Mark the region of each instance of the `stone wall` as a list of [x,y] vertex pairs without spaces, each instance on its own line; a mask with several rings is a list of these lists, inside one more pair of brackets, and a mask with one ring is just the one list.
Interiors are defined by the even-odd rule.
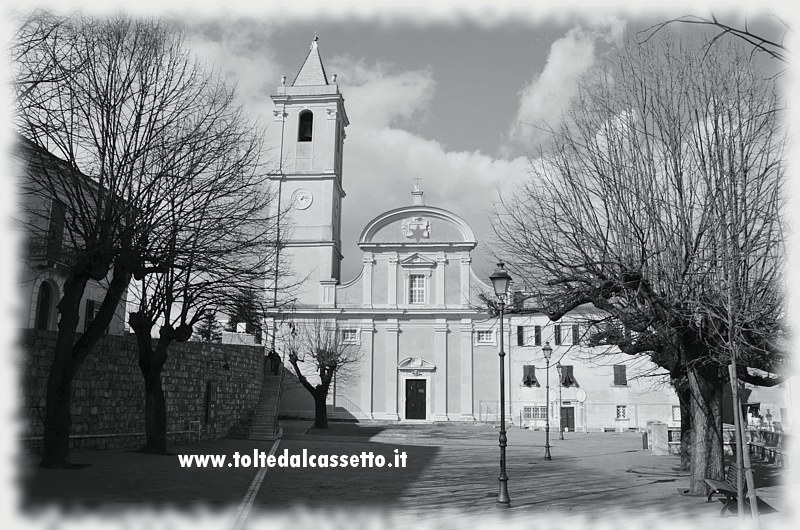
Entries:
[[[212,439],[226,436],[231,427],[251,417],[259,396],[263,374],[263,347],[189,342],[171,345],[162,377],[167,406],[169,441],[174,444],[199,439]],[[85,449],[135,448],[144,445],[144,381],[138,366],[138,356],[134,336],[106,336],[81,366],[73,382],[71,445],[73,451]],[[26,429],[24,436],[28,450],[39,451],[42,441],[46,388],[57,332],[25,330],[21,334],[21,418]]]

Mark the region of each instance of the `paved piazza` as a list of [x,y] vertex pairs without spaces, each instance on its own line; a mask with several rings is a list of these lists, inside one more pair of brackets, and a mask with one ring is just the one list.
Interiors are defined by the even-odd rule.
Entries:
[[[310,422],[287,421],[275,453],[349,455],[371,452],[394,464],[395,450],[407,453],[406,468],[270,468],[256,485],[257,469],[227,468],[181,469],[177,457],[148,455],[129,451],[99,451],[74,454],[73,463],[90,465],[68,470],[41,470],[28,459],[20,485],[24,512],[35,515],[43,505],[55,505],[73,510],[86,509],[101,513],[137,512],[150,507],[189,510],[210,506],[210,516],[232,522],[239,515],[240,527],[256,527],[258,522],[269,522],[281,528],[321,516],[325,525],[370,527],[420,525],[425,527],[492,527],[501,520],[513,527],[531,524],[531,517],[564,525],[620,527],[624,525],[666,527],[686,522],[690,527],[729,528],[734,520],[730,514],[720,518],[721,503],[678,494],[688,481],[687,473],[676,470],[677,456],[654,456],[642,449],[642,436],[634,433],[567,433],[563,441],[551,433],[552,461],[544,461],[544,432],[509,428],[508,467],[511,510],[495,508],[499,469],[498,429],[487,425],[423,425],[335,424],[327,431],[309,429]],[[791,486],[782,481],[788,470],[771,465],[756,465],[756,488],[763,502],[762,529],[791,527],[791,507],[784,494]],[[220,454],[252,454],[254,449],[269,452],[272,443],[241,440],[222,440],[172,448],[173,453]],[[252,502],[242,509],[246,497]]]

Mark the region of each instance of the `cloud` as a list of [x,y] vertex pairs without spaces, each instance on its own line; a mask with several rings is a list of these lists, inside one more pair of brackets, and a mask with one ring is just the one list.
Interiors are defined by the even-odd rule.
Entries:
[[[342,206],[343,280],[347,281],[357,274],[361,266],[360,251],[356,244],[361,231],[372,218],[392,208],[411,204],[412,179],[420,177],[427,204],[448,209],[461,216],[471,225],[479,241],[479,247],[473,255],[476,272],[489,272],[492,261],[488,254],[489,214],[497,186],[519,181],[527,172],[527,161],[495,159],[479,152],[449,152],[437,141],[421,137],[403,129],[415,120],[425,120],[436,91],[434,73],[431,69],[401,70],[387,62],[367,63],[364,59],[347,56],[335,56],[324,62],[328,75],[336,74],[351,124],[347,129],[344,150],[343,185],[347,194]],[[267,163],[276,162],[279,151],[279,124],[271,119],[272,104],[270,97],[286,68],[276,61],[270,47],[271,29],[265,24],[252,20],[187,23],[187,38],[192,49],[205,59],[213,62],[237,83],[241,102],[267,127]]]
[[368,66],[365,61],[342,56],[335,56],[326,68],[329,72],[338,74],[338,83],[347,100],[347,111],[351,121],[365,127],[379,128],[389,126],[399,126],[420,115],[428,108],[435,92],[436,85],[430,70],[405,71],[390,73],[391,66],[383,63]]
[[624,36],[625,22],[612,17],[603,17],[596,21],[591,29],[585,30],[579,24],[570,29],[566,35],[552,44],[545,66],[541,73],[519,92],[519,109],[508,133],[509,140],[528,146],[539,138],[540,132],[538,128],[548,124],[554,125],[560,115],[576,92],[578,80],[592,68],[596,61],[596,45],[598,40],[608,44],[620,43]]
[[411,192],[415,178],[419,178],[428,205],[444,208],[464,218],[474,231],[480,243],[473,256],[475,272],[489,274],[491,263],[488,241],[490,229],[489,216],[498,185],[508,187],[520,181],[527,173],[528,161],[523,158],[509,160],[492,158],[477,151],[448,151],[440,142],[424,138],[403,128],[414,120],[424,119],[437,88],[433,70],[399,70],[390,63],[366,63],[363,59],[346,56],[337,56],[326,62],[326,71],[330,74],[336,73],[351,124],[348,128],[344,147],[343,186],[347,194],[342,205],[342,236],[344,257],[342,280],[347,281],[357,274],[362,266],[357,241],[363,229],[373,218],[390,209],[411,204]]
[[225,77],[235,84],[238,99],[246,108],[251,116],[264,116],[271,114],[272,104],[270,97],[280,80],[284,68],[275,58],[270,41],[275,30],[265,22],[254,19],[239,18],[235,20],[230,19],[194,21],[190,19],[182,23],[186,33],[187,45],[199,58],[215,68]]
[[474,268],[478,274],[489,273],[493,262],[488,244],[491,234],[489,218],[498,186],[507,191],[527,174],[528,162],[524,157],[511,160],[493,158],[476,151],[448,151],[438,142],[422,138],[405,130],[389,127],[359,127],[354,124],[349,130],[345,148],[343,185],[347,193],[343,206],[342,228],[345,259],[343,266],[343,280],[349,280],[361,269],[360,252],[356,244],[361,231],[372,218],[392,208],[410,205],[413,179],[420,178],[420,185],[425,194],[425,204],[446,209],[464,218],[474,231],[480,244],[473,254]]

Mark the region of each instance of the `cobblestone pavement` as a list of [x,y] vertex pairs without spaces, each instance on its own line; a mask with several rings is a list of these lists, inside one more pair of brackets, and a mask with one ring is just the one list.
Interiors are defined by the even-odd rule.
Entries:
[[[289,426],[279,449],[294,453],[307,449],[310,454],[323,454],[335,447],[337,453],[358,454],[365,450],[386,456],[388,463],[396,448],[409,454],[407,469],[273,469],[268,472],[254,507],[256,513],[289,507],[309,513],[331,505],[353,514],[362,509],[364,517],[380,513],[399,524],[416,518],[442,526],[469,526],[483,521],[490,527],[497,521],[498,511],[495,505],[498,488],[499,461],[498,430],[487,425],[372,426],[341,425],[325,433],[311,429],[304,434]],[[729,527],[733,518],[719,516],[721,503],[707,504],[705,498],[681,496],[678,489],[688,487],[688,473],[674,470],[679,460],[673,456],[657,457],[642,449],[642,436],[632,433],[567,433],[563,441],[551,433],[551,461],[544,461],[545,432],[510,428],[507,463],[512,508],[499,516],[506,522],[530,523],[532,515],[555,520],[582,522],[601,519],[612,525],[634,519],[637,525],[661,526],[669,520],[702,521],[704,528]],[[784,488],[773,482],[758,490],[759,496],[779,511],[763,515],[764,528],[789,525],[789,503],[779,495]]]
[[[680,495],[678,490],[688,485],[687,473],[674,470],[679,460],[673,456],[655,456],[641,449],[641,436],[633,433],[567,433],[563,441],[551,433],[551,461],[544,461],[544,432],[509,428],[508,465],[511,510],[496,509],[499,467],[498,429],[487,425],[417,425],[335,424],[327,431],[309,429],[310,422],[287,421],[276,454],[348,454],[374,453],[394,464],[395,449],[408,455],[406,468],[272,468],[266,471],[246,525],[253,528],[264,522],[283,527],[355,527],[408,526],[437,528],[492,527],[501,522],[516,527],[545,524],[558,528],[576,525],[590,527],[673,527],[682,521],[698,528],[729,528],[735,520],[729,515],[720,518],[721,503]],[[74,454],[73,462],[92,465],[72,470],[43,470],[26,460],[20,485],[24,513],[35,514],[48,505],[116,514],[125,509],[139,512],[144,507],[189,509],[203,506],[215,509],[210,515],[230,525],[257,472],[254,468],[181,469],[175,456],[157,456],[125,451],[100,451]],[[756,466],[757,494],[775,510],[762,516],[762,529],[792,527],[791,501],[785,495],[793,486],[779,482],[788,470],[769,466]],[[269,451],[272,444],[245,440],[222,440],[172,448],[177,453],[220,454],[252,454],[253,450]]]

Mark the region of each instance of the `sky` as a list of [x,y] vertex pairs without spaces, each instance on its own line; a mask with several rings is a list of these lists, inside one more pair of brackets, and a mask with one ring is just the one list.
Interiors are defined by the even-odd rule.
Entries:
[[[576,81],[629,35],[687,11],[648,13],[632,16],[610,9],[581,12],[568,10],[535,20],[511,16],[490,24],[468,15],[448,21],[396,18],[311,16],[292,19],[229,10],[216,16],[178,14],[171,18],[185,30],[189,47],[217,67],[236,85],[242,101],[266,126],[273,159],[279,136],[270,101],[283,74],[291,81],[304,60],[314,35],[319,36],[319,49],[328,75],[335,73],[350,121],[344,148],[343,185],[347,195],[342,204],[343,283],[359,274],[362,256],[356,244],[361,231],[371,219],[389,209],[411,204],[410,190],[418,177],[428,205],[442,207],[464,218],[473,229],[480,244],[473,254],[473,267],[480,278],[490,275],[497,257],[492,255],[490,216],[499,193],[510,197],[518,184],[528,177],[529,156],[542,140],[541,126],[554,122],[576,92]],[[731,12],[729,19],[739,22],[747,14],[753,25],[767,13]]]
[[511,22],[485,28],[473,20],[455,24],[376,23],[371,20],[311,20],[279,25],[266,18],[230,14],[219,18],[181,17],[178,22],[186,33],[189,47],[224,71],[226,76],[237,83],[238,91],[253,116],[262,118],[268,130],[268,142],[279,138],[270,100],[282,75],[292,80],[306,55],[315,33],[327,74],[336,74],[350,122],[344,148],[343,185],[347,195],[342,204],[343,282],[358,274],[362,261],[356,244],[363,227],[373,218],[386,210],[410,204],[413,181],[418,177],[427,204],[445,208],[465,218],[475,232],[479,242],[474,264],[478,276],[488,276],[494,266],[487,245],[490,237],[489,216],[498,187],[508,189],[527,175],[527,154],[537,139],[535,124],[553,119],[567,102],[577,76],[586,71],[611,44],[623,38],[626,22],[611,15],[594,20],[576,19],[538,27]]
[[[428,205],[449,209],[469,222],[479,240],[472,265],[480,278],[487,278],[493,268],[489,214],[500,190],[509,195],[527,176],[528,156],[542,139],[536,127],[556,118],[574,94],[576,79],[607,56],[611,46],[625,36],[667,19],[687,14],[709,15],[708,3],[677,0],[667,3],[649,2],[646,9],[631,2],[596,2],[564,0],[555,3],[526,0],[452,2],[435,0],[312,1],[294,0],[288,2],[233,0],[213,3],[207,0],[69,1],[37,3],[59,9],[63,14],[79,8],[89,13],[106,14],[122,9],[132,14],[166,17],[184,29],[190,49],[220,68],[238,88],[239,101],[266,127],[274,127],[271,99],[283,75],[290,79],[298,71],[316,32],[327,73],[336,73],[350,120],[345,145],[343,182],[347,195],[343,203],[343,282],[356,276],[361,256],[355,243],[363,227],[374,217],[389,209],[410,204],[413,181],[418,177]],[[774,36],[779,25],[768,18],[771,10],[797,27],[789,2],[724,2],[715,2],[717,14],[736,23],[748,22]],[[20,243],[9,221],[16,206],[12,183],[6,178],[0,179],[0,209],[7,214],[0,232],[0,246],[4,251]],[[20,302],[4,295],[1,321],[4,352],[12,351],[11,342]],[[5,253],[0,280],[4,294],[14,290],[16,274],[12,253]],[[0,370],[0,387],[14,389],[18,383],[15,370]],[[13,466],[0,466],[0,484],[10,483]],[[14,392],[9,391],[10,400],[2,400],[4,417],[10,418]],[[6,0],[6,4],[19,8],[30,7],[31,1]],[[0,90],[9,102],[8,87],[2,83]],[[12,34],[6,19],[3,35]],[[799,246],[792,245],[792,262]],[[795,297],[789,299],[791,314],[795,303]],[[9,504],[15,497],[3,494]]]
[[[359,274],[362,254],[355,244],[366,223],[386,210],[411,204],[410,190],[418,177],[428,205],[444,208],[466,219],[480,243],[473,253],[473,268],[480,278],[489,277],[497,257],[492,255],[490,216],[499,193],[511,197],[517,185],[528,177],[529,156],[542,140],[541,126],[555,121],[575,93],[577,80],[607,55],[613,45],[660,21],[690,13],[707,15],[709,10],[678,4],[668,10],[633,11],[620,4],[590,9],[568,2],[527,6],[525,2],[467,3],[465,8],[446,2],[434,6],[420,2],[330,3],[307,2],[246,4],[233,0],[224,9],[207,2],[147,1],[121,5],[132,14],[163,16],[185,32],[188,48],[217,69],[236,87],[239,100],[267,131],[266,160],[277,162],[279,131],[272,117],[272,99],[283,74],[291,81],[305,58],[315,34],[328,76],[335,73],[350,121],[344,147],[343,186],[347,195],[342,204],[343,283]],[[721,11],[727,20],[759,24],[770,12],[748,6]],[[80,2],[73,4],[89,12],[110,13],[111,6]],[[772,33],[777,24],[763,25]]]

